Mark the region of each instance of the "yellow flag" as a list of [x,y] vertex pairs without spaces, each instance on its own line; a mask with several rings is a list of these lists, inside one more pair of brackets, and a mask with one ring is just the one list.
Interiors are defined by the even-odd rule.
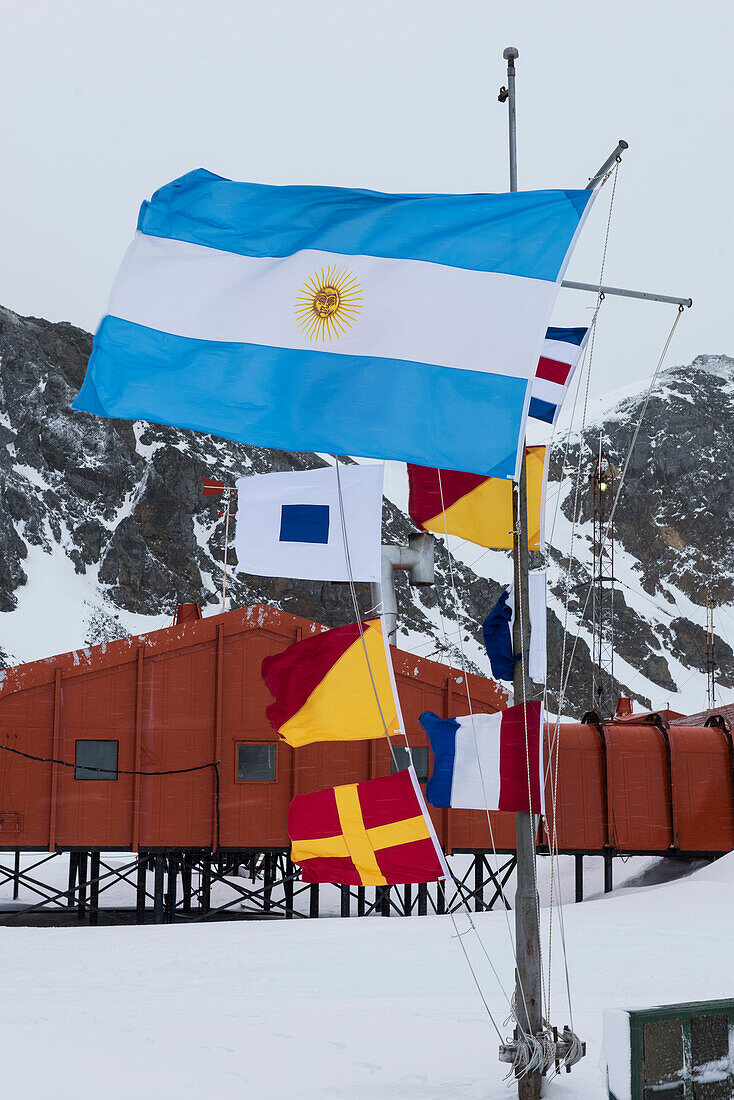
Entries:
[[[511,549],[513,544],[513,481],[445,470],[439,471],[433,468],[408,464],[410,487],[409,512],[414,521],[425,530],[441,535],[447,533],[491,549]],[[547,447],[530,445],[526,450],[528,522],[529,550],[540,550],[544,544],[544,510],[547,473]]]

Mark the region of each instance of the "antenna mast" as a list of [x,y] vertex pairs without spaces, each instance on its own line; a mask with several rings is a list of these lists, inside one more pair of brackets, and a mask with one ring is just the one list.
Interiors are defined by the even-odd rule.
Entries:
[[714,648],[714,618],[715,602],[711,596],[710,589],[707,589],[706,600],[706,663],[707,685],[707,709],[712,711],[716,706],[716,668]]
[[614,711],[614,538],[613,517],[610,523],[618,473],[602,449],[602,433],[600,433],[598,453],[589,479],[591,483],[593,520],[592,567],[592,707],[603,717],[610,717]]
[[[516,827],[517,885],[515,899],[517,978],[515,999],[517,1018],[522,1033],[532,1037],[541,1035],[543,1029],[539,913],[536,884],[535,816],[529,813],[516,813]],[[524,703],[532,697],[532,685],[526,673],[530,631],[529,616],[529,559],[527,525],[527,493],[525,448],[523,439],[520,479],[515,487],[514,500],[515,507],[513,549],[515,584],[518,612],[514,620],[513,652],[525,654],[525,659],[516,662],[514,677],[514,703]],[[512,46],[502,52],[507,64],[507,88],[500,91],[500,102],[508,101],[509,115],[509,154],[510,192],[517,191],[515,61],[520,52]],[[541,1070],[537,1069],[518,1077],[518,1100],[540,1100],[542,1079]]]
[[[555,1062],[557,1071],[562,1063],[568,1071],[586,1052],[585,1044],[566,1026],[561,1036],[543,1020],[539,906],[536,882],[536,816],[530,813],[516,813],[516,892],[515,896],[516,964],[515,1016],[517,1023],[513,1040],[500,1046],[500,1059],[515,1066],[519,1100],[540,1100],[543,1074]],[[523,439],[520,477],[514,488],[514,525],[513,548],[516,612],[513,628],[513,651],[525,658],[516,662],[513,683],[515,705],[524,703],[532,699],[533,689],[527,670],[530,635],[529,602],[529,559],[527,517],[527,489],[525,447]],[[507,86],[500,89],[499,102],[508,103],[510,192],[517,191],[515,64],[520,52],[512,46],[502,52],[507,64]],[[617,161],[627,144],[621,141],[586,187],[592,191],[611,165]]]

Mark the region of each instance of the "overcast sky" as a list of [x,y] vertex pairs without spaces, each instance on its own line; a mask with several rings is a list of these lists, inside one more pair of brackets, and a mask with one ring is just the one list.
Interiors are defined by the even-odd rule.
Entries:
[[[621,137],[631,144],[620,171],[605,277],[611,284],[694,297],[694,308],[682,319],[668,362],[689,362],[697,353],[734,353],[730,316],[732,132],[734,4],[709,0],[583,0],[483,0],[206,0],[2,0],[2,169],[0,302],[18,312],[94,328],[106,305],[110,285],[134,229],[139,204],[162,184],[200,165],[232,179],[274,183],[322,183],[391,191],[470,192],[507,189],[506,108],[497,104],[497,88],[505,81],[504,45],[518,46],[519,185],[521,189],[583,186]],[[592,388],[597,394],[651,374],[675,307],[609,299],[602,310]],[[567,277],[592,282],[598,277],[610,185],[599,198]],[[554,321],[576,325],[591,315],[592,296],[563,291]]]

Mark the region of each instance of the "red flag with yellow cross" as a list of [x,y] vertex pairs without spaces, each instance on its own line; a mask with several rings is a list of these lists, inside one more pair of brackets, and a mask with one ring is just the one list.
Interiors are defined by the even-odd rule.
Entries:
[[292,843],[291,860],[301,865],[303,882],[358,886],[391,885],[436,881],[449,875],[445,859],[432,825],[415,771],[412,767],[388,776],[297,796],[291,801],[288,817],[288,830]]

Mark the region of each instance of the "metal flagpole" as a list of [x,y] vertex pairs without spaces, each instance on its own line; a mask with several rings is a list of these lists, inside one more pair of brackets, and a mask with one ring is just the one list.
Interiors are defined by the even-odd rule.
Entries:
[[[516,949],[517,967],[515,1005],[516,1015],[521,1028],[529,1036],[538,1036],[542,1030],[542,1017],[540,937],[535,869],[535,817],[529,813],[516,813],[517,885],[515,899]],[[531,696],[531,685],[527,672],[530,630],[529,617],[529,560],[527,522],[527,489],[525,448],[523,440],[520,476],[514,495],[515,509],[513,547],[516,610],[513,632],[513,651],[524,656],[514,665],[514,703],[525,703]],[[510,192],[517,189],[515,63],[520,51],[512,46],[503,50],[503,58],[507,60],[507,94],[509,117]],[[518,1078],[518,1097],[522,1100],[540,1100],[542,1075],[538,1068]]]
[[231,489],[228,486],[223,493],[226,505],[225,524],[225,539],[223,569],[222,590],[222,612],[226,612],[226,593],[228,574],[228,539],[230,515]]
[[[690,308],[694,301],[689,297],[684,298],[648,292],[625,289],[597,283],[592,284],[569,280],[563,280],[561,286],[568,289],[572,289],[613,296],[618,296],[677,305]],[[590,179],[585,189],[593,191],[616,162],[620,161],[623,153],[630,146],[621,138],[616,147],[598,170]],[[510,138],[511,159],[513,155],[515,141],[514,136]],[[512,87],[514,95],[514,75]],[[514,108],[511,116],[514,121]]]

